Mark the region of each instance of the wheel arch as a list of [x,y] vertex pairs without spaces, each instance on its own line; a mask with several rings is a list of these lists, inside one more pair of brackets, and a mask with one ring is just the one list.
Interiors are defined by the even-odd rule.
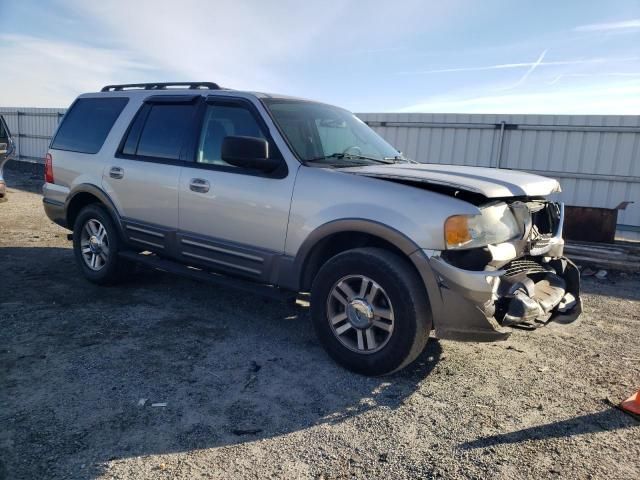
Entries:
[[90,204],[98,203],[104,206],[113,220],[121,236],[124,232],[120,217],[114,204],[106,192],[97,186],[92,184],[82,184],[75,187],[65,203],[66,221],[70,229],[73,229],[75,221],[82,208]]
[[392,251],[405,258],[414,269],[416,267],[409,256],[420,248],[414,242],[401,232],[379,222],[363,219],[342,219],[329,222],[320,226],[310,233],[300,247],[293,263],[293,281],[299,291],[309,291],[314,278],[321,267],[328,259],[344,251],[361,247],[377,247]]

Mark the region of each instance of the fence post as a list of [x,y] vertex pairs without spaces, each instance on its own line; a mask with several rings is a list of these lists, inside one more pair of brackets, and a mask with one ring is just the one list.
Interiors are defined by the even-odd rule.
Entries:
[[17,121],[17,131],[15,136],[16,138],[16,150],[17,150],[16,154],[16,158],[19,162],[20,161],[22,157],[22,149],[21,128],[20,115],[21,117],[22,112],[19,110],[16,111]]
[[506,121],[501,121],[500,124],[500,128],[498,140],[498,146],[495,164],[495,168],[501,168],[501,163],[503,147],[504,140],[505,122]]

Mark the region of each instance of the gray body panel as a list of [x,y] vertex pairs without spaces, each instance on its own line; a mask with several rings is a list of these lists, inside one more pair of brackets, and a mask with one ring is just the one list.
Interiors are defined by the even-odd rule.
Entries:
[[467,202],[429,191],[364,176],[352,175],[340,170],[306,167],[302,166],[298,175],[293,196],[286,248],[287,255],[295,256],[308,235],[321,226],[340,219],[356,219],[382,224],[393,230],[400,232],[407,237],[419,248],[444,249],[443,223],[445,219],[454,214],[477,214],[479,209]]
[[[283,253],[292,192],[297,170],[291,172],[283,179],[255,176],[186,166],[181,169],[179,188],[179,231],[184,232],[193,232],[205,236],[241,244],[256,246],[279,253]],[[209,191],[204,193],[191,191],[189,185],[193,179],[201,179],[209,182]]]
[[[110,162],[105,163],[101,183],[104,191],[110,196],[122,216],[143,222],[161,225],[175,230],[178,225],[178,189],[181,167],[176,165],[172,165],[148,162],[119,158],[115,158]],[[121,169],[123,178],[111,178],[110,171],[113,167]]]

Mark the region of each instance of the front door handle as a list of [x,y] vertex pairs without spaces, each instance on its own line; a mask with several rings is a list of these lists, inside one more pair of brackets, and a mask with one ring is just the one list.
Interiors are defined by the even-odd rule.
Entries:
[[190,190],[199,193],[207,193],[210,189],[210,184],[207,180],[199,178],[195,178],[190,180],[189,186]]
[[112,178],[117,179],[122,179],[124,176],[124,169],[120,167],[111,167],[109,172],[109,176]]

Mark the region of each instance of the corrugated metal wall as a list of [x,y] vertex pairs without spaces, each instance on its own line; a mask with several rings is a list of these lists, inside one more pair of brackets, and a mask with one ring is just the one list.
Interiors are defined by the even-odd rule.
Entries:
[[614,208],[621,202],[627,200],[636,202],[619,213],[618,222],[623,229],[639,230],[640,226],[640,116],[582,116],[512,115],[413,114],[359,114],[358,116],[409,157],[422,162],[463,165],[489,166],[525,170],[556,178],[562,183],[561,199],[570,205]]
[[60,120],[64,114],[65,109],[42,108],[4,108],[0,107],[0,113],[5,119],[16,144],[16,155],[19,160],[35,162],[42,162],[52,136]]
[[[624,200],[636,201],[619,214],[618,222],[623,229],[640,230],[640,116],[562,116],[540,115],[384,114],[365,113],[358,115],[391,143],[410,157],[421,162],[510,168],[530,171],[557,178],[563,186],[562,200],[571,205],[613,208]],[[17,153],[20,160],[41,162],[64,109],[14,108],[0,108],[17,143]]]

